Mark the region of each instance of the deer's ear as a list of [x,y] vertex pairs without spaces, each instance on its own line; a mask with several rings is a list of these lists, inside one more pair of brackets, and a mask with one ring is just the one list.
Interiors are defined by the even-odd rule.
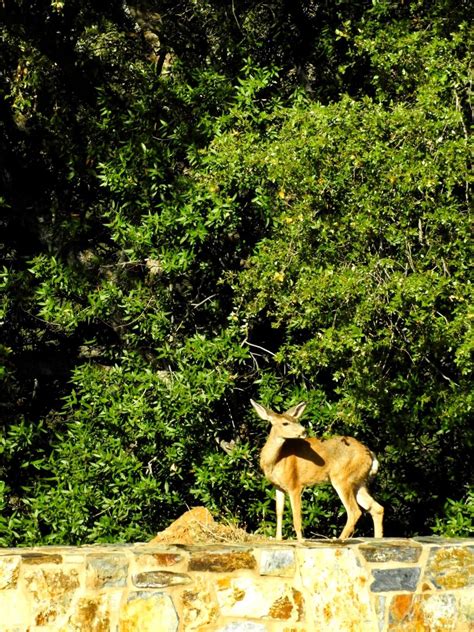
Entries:
[[307,405],[306,402],[300,402],[300,403],[286,411],[286,414],[296,419],[299,419],[302,415]]
[[263,420],[267,421],[271,421],[270,417],[271,411],[252,399],[250,399],[251,404],[257,413]]

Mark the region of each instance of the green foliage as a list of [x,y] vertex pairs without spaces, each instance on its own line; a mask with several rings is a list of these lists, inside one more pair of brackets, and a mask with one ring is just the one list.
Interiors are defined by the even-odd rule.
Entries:
[[445,506],[445,518],[437,518],[435,526],[433,530],[436,533],[446,537],[464,537],[473,532],[474,524],[474,493],[472,487],[467,486],[467,491],[465,496],[459,500],[447,499]]
[[[0,46],[2,237],[0,380],[4,399],[0,404],[0,541],[1,545],[122,541],[148,538],[188,507],[199,503],[256,531],[272,534],[274,522],[273,491],[258,469],[258,453],[268,430],[248,407],[250,396],[280,410],[307,399],[306,425],[316,435],[354,434],[376,451],[382,464],[374,493],[386,507],[386,534],[403,536],[430,531],[463,536],[472,528],[470,481],[472,469],[472,303],[469,269],[470,138],[468,133],[469,77],[467,3],[402,3],[275,3],[273,8],[241,1],[228,8],[215,2],[141,3],[140,8],[113,1],[100,8],[89,2],[41,2],[3,6]],[[344,513],[331,487],[305,491],[304,520],[307,535],[337,535]],[[292,534],[288,511],[284,531]]]

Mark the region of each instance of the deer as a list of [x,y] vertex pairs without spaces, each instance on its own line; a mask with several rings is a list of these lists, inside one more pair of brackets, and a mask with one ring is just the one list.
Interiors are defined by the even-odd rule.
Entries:
[[337,493],[347,513],[347,521],[339,537],[341,541],[350,538],[362,513],[361,508],[369,512],[373,521],[374,537],[383,538],[383,520],[384,508],[370,495],[367,486],[378,471],[379,464],[373,452],[352,436],[335,436],[324,440],[313,437],[307,438],[306,429],[298,422],[306,407],[306,403],[302,402],[279,414],[251,399],[251,404],[261,419],[270,422],[271,428],[267,440],[260,453],[260,466],[265,476],[276,488],[276,540],[282,540],[282,524],[286,493],[290,497],[294,528],[298,541],[303,541],[301,510],[301,496],[304,488],[329,481]]

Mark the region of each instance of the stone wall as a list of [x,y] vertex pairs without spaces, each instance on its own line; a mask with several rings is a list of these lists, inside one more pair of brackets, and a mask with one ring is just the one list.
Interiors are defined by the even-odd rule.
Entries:
[[347,632],[413,631],[419,632],[474,631],[474,540],[443,540],[435,538],[400,540],[309,541],[303,544],[283,542],[254,545],[163,546],[147,545],[72,547],[50,547],[0,550],[0,630],[11,632],[50,630],[100,632],[116,631],[201,632],[314,632],[332,630]]

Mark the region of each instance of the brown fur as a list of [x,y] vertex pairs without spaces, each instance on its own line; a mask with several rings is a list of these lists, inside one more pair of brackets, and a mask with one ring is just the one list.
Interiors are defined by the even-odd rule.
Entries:
[[260,464],[265,476],[276,486],[277,518],[277,538],[281,540],[284,493],[289,495],[292,508],[294,526],[298,539],[302,540],[301,515],[301,493],[305,487],[329,481],[337,492],[347,512],[347,522],[339,538],[344,539],[351,536],[356,524],[362,513],[360,507],[369,511],[373,520],[375,537],[383,537],[383,507],[374,500],[367,490],[367,484],[377,469],[378,464],[373,453],[364,445],[353,437],[337,436],[324,441],[314,438],[305,438],[306,431],[297,420],[304,412],[305,404],[301,403],[283,414],[276,413],[251,400],[252,404],[259,416],[271,422],[272,426],[269,436],[261,452]]

